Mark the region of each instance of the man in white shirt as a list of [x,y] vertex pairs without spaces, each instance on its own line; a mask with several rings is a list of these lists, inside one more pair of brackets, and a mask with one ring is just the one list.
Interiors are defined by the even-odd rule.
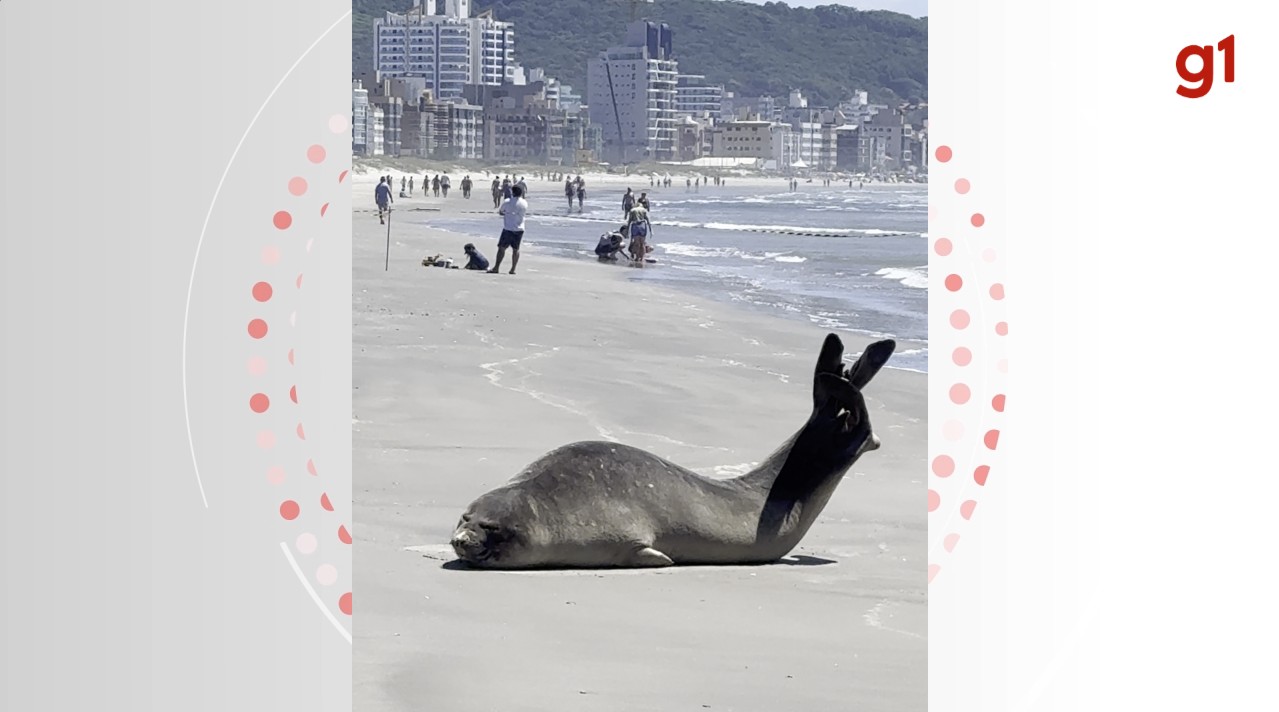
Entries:
[[520,246],[524,232],[524,223],[528,205],[523,196],[523,191],[519,184],[511,187],[511,198],[500,206],[499,213],[504,217],[504,228],[499,239],[497,253],[493,267],[489,271],[490,275],[498,273],[505,253],[509,247],[512,251],[512,263],[509,274],[515,274],[520,254]]

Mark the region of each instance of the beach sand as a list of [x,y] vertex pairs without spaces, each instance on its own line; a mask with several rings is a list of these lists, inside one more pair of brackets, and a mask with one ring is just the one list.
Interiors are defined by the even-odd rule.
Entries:
[[[397,200],[389,271],[384,271],[385,229],[370,210],[375,179],[357,174],[354,225],[354,310],[355,710],[639,711],[922,710],[926,708],[926,375],[885,369],[866,390],[872,421],[884,445],[855,464],[806,538],[786,563],[755,567],[693,567],[643,571],[485,572],[445,569],[450,535],[464,507],[552,448],[578,440],[612,439],[646,449],[711,477],[738,474],[768,455],[803,423],[810,411],[812,370],[825,332],[817,327],[732,307],[631,280],[632,269],[540,255],[530,231],[518,275],[496,275],[420,266],[424,255],[462,256],[463,238],[428,227],[439,211],[491,208],[486,186],[471,198]],[[492,260],[501,219],[494,215],[492,238],[476,244]],[[846,359],[855,356],[867,342],[845,337]]]

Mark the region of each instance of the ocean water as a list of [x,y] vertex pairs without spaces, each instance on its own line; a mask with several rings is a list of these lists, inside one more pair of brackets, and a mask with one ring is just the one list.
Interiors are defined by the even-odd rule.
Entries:
[[[693,193],[682,185],[650,191],[646,179],[634,185],[635,192],[649,191],[654,229],[650,239],[658,263],[640,271],[601,263],[600,269],[626,269],[628,278],[658,283],[750,308],[810,322],[833,331],[892,337],[900,341],[893,367],[927,371],[927,184],[867,184],[863,188],[802,183],[791,193],[782,179],[775,188],[737,188],[706,186]],[[589,187],[584,211],[568,213],[563,196],[553,184],[531,183],[530,214],[526,222],[525,243],[558,255],[597,262],[593,250],[600,235],[622,225],[621,197],[624,189]],[[430,219],[431,226],[471,235],[491,260],[500,224],[490,212]],[[486,193],[477,196],[476,211],[490,206]]]

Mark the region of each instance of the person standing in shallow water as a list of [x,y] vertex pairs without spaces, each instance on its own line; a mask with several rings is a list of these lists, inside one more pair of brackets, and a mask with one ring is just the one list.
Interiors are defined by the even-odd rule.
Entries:
[[498,249],[494,264],[488,273],[495,274],[499,272],[505,253],[508,248],[512,250],[512,262],[509,274],[515,274],[520,254],[520,247],[524,233],[524,223],[528,205],[522,196],[522,191],[517,185],[511,188],[511,198],[502,204],[499,212],[503,217],[503,230],[499,238]]
[[494,209],[500,208],[502,193],[500,181],[497,177],[494,177],[491,187]]

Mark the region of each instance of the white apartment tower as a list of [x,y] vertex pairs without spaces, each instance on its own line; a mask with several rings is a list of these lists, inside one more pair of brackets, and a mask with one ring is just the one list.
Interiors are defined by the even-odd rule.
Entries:
[[646,160],[670,160],[676,157],[676,98],[677,64],[672,52],[672,32],[668,25],[638,20],[630,25],[623,45],[605,50],[589,62],[587,95],[591,122],[601,127],[605,160],[628,163]]
[[404,14],[389,13],[374,22],[374,65],[378,80],[385,78],[420,78],[435,97],[444,100],[460,98],[466,84],[501,85],[515,74],[513,23],[496,21],[489,12],[470,18],[471,0],[441,0],[443,14],[437,13],[437,0],[414,0],[414,5]]
[[359,155],[369,155],[372,149],[371,140],[371,117],[368,90],[364,88],[359,80],[352,80],[352,119],[351,123],[352,141],[352,153]]
[[676,99],[676,113],[700,119],[705,118],[716,120],[721,118],[724,89],[722,85],[709,84],[704,75],[682,75],[677,76]]

